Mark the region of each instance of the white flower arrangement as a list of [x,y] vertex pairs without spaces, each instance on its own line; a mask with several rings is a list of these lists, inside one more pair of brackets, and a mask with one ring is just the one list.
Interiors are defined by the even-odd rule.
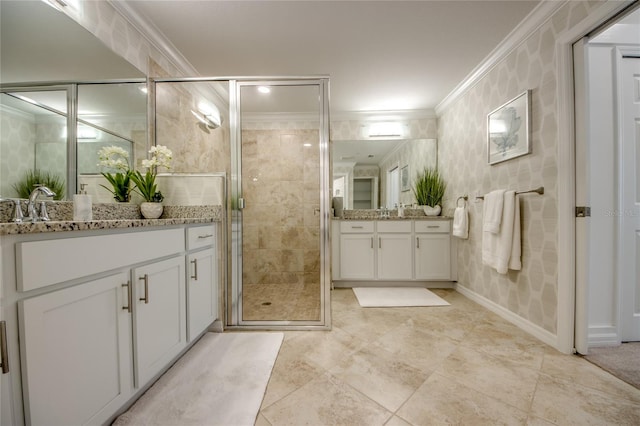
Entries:
[[97,166],[113,169],[120,171],[125,171],[129,169],[129,155],[127,151],[120,147],[114,146],[107,146],[109,147],[104,147],[98,151],[99,162]]
[[162,202],[164,198],[161,192],[157,190],[157,186],[155,182],[158,167],[164,167],[169,170],[171,167],[172,155],[172,151],[165,146],[160,145],[152,147],[149,151],[149,159],[142,160],[141,165],[148,170],[143,176],[139,171],[133,172],[131,178],[136,185],[137,190],[147,202]]
[[130,199],[130,194],[132,190],[130,184],[132,173],[129,167],[129,155],[127,151],[120,147],[114,146],[102,147],[98,152],[99,162],[97,166],[117,171],[115,173],[107,172],[100,172],[111,185],[112,189],[102,184],[101,186],[108,190],[114,195],[114,199],[119,202],[128,202]]

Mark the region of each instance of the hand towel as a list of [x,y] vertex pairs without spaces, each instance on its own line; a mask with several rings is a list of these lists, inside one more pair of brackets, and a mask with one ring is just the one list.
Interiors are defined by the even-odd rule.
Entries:
[[508,191],[504,193],[503,202],[503,209],[499,231],[496,235],[489,231],[483,230],[482,253],[483,264],[495,268],[498,273],[506,274],[508,269],[521,270],[521,263],[520,216],[519,201],[515,194],[515,191]]
[[499,233],[503,212],[504,199],[505,189],[498,189],[500,190],[495,190],[485,195],[484,199],[483,214],[483,231],[495,234]]
[[454,211],[453,222],[452,226],[453,228],[452,234],[457,237],[463,239],[468,239],[468,211],[466,205],[461,207],[457,207]]

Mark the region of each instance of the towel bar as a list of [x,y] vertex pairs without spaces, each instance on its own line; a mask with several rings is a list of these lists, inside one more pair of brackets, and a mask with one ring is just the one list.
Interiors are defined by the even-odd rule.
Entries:
[[[516,195],[530,193],[537,193],[541,195],[545,194],[544,193],[544,187],[540,187],[538,188],[526,191],[518,191],[515,193]],[[484,196],[477,196],[476,199],[484,200]]]

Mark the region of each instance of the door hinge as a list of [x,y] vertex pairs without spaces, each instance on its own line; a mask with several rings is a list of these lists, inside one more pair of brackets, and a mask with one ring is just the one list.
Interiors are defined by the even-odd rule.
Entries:
[[0,322],[0,366],[2,374],[5,374],[9,372],[8,354],[7,348],[6,327],[6,323],[4,320]]
[[591,215],[591,208],[586,206],[576,206],[575,211],[575,216],[578,217],[590,217]]

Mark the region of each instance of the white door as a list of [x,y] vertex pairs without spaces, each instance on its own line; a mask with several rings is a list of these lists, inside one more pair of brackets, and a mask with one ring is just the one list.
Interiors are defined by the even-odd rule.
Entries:
[[191,341],[207,328],[217,318],[218,296],[217,274],[216,269],[215,256],[213,248],[198,252],[188,255],[188,305],[189,309],[188,316],[188,340]]
[[450,249],[451,239],[449,234],[439,233],[427,233],[423,234],[416,234],[415,259],[415,278],[421,280],[447,280],[451,278],[450,254]]
[[131,315],[129,311],[129,274],[120,273],[72,287],[35,297],[19,302],[21,329],[20,333],[25,413],[26,423],[32,425],[69,425],[102,424],[122,406],[131,396],[133,387],[131,361]]
[[135,347],[137,374],[137,387],[142,386],[172,360],[186,345],[186,317],[184,257],[180,256],[134,269],[135,291]]
[[[621,156],[621,199],[620,222],[620,277],[621,301],[621,335],[622,341],[640,341],[640,177],[638,170],[640,162],[640,57],[623,57],[620,61],[619,87],[621,114],[620,112]],[[637,56],[640,52],[634,52]]]
[[410,280],[412,277],[412,235],[409,233],[405,234],[378,234],[378,274],[377,278],[380,280]]
[[375,278],[374,259],[375,252],[374,245],[374,238],[373,234],[364,233],[366,234],[342,234],[340,238],[340,275],[341,279],[346,280],[352,279],[359,280],[371,280]]

